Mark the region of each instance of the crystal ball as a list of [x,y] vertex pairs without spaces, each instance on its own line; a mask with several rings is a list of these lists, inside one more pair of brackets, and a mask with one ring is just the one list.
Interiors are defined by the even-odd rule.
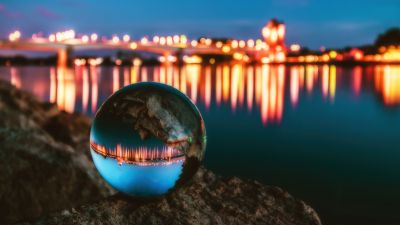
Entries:
[[174,88],[164,84],[152,82],[142,82],[129,85],[116,92],[107,99],[98,110],[93,121],[90,133],[90,150],[95,166],[103,178],[115,189],[127,195],[139,197],[158,196],[166,194],[180,186],[190,179],[197,171],[204,156],[206,143],[206,134],[204,122],[198,109],[186,95]]

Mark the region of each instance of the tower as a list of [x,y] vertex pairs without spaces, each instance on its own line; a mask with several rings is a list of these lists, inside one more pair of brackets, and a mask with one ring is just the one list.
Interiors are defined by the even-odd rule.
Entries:
[[267,44],[266,49],[268,53],[267,54],[267,58],[268,56],[270,62],[281,62],[285,60],[285,55],[286,49],[284,41],[285,41],[285,35],[286,31],[285,24],[275,19],[272,19],[264,26],[262,30],[262,34],[264,38],[265,43]]

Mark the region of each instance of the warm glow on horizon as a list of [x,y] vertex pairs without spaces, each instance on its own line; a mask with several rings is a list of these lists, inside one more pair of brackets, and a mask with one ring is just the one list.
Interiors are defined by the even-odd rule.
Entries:
[[[71,29],[59,32],[51,33],[46,40],[42,32],[35,33],[29,38],[20,41],[21,35],[21,31],[17,30],[9,34],[8,39],[10,43],[5,43],[5,47],[32,51],[41,51],[56,48],[59,52],[63,49],[69,49],[73,51],[74,48],[85,49],[85,48],[106,49],[111,47],[115,49],[126,50],[138,50],[151,53],[167,55],[174,55],[178,52],[182,51],[182,55],[220,54],[233,56],[237,53],[244,55],[244,62],[256,62],[264,64],[271,63],[312,63],[347,62],[353,63],[357,62],[378,63],[383,62],[392,63],[396,63],[400,62],[400,46],[395,45],[380,47],[378,53],[365,53],[363,48],[354,48],[326,51],[326,47],[321,47],[319,52],[306,54],[301,51],[301,45],[297,43],[291,45],[287,48],[285,45],[286,29],[286,25],[280,21],[272,19],[261,30],[261,34],[264,39],[254,39],[242,40],[233,38],[224,40],[219,40],[208,37],[201,37],[198,42],[196,39],[189,39],[186,35],[178,34],[163,36],[155,35],[149,40],[147,35],[137,40],[133,40],[127,33],[121,36],[113,35],[111,37],[103,36],[99,39],[98,33],[85,34],[77,33]],[[181,62],[181,58],[172,61],[165,58],[164,62]],[[51,43],[57,43],[58,45],[51,45]],[[69,57],[64,57],[66,61]],[[68,63],[63,62],[64,66]],[[25,40],[28,44],[24,44]],[[235,50],[241,50],[237,52]]]

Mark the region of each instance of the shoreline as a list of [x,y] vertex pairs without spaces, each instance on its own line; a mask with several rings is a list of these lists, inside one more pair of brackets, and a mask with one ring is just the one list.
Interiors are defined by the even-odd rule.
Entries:
[[[275,62],[269,63],[241,63],[243,64],[255,66],[253,65],[282,65],[287,66],[320,65],[331,65],[347,67],[364,66],[388,65],[400,65],[400,62],[356,62],[339,61],[335,62],[291,62],[273,63]],[[58,65],[53,63],[49,64],[44,63],[42,64],[32,64],[28,63],[26,64],[9,64],[11,65],[4,64],[0,64],[0,67],[13,67],[15,66],[22,67],[39,66],[58,67]],[[213,64],[204,63],[196,64],[170,64],[178,67],[182,67],[184,65],[195,65],[206,66],[204,65],[213,66],[231,64],[235,61],[227,61],[225,62],[220,62]],[[135,65],[123,64],[119,65],[107,64],[95,66],[97,67],[120,67],[133,66]],[[140,66],[163,66],[159,63],[151,63],[147,64],[145,63]],[[83,66],[69,66],[66,68],[83,67],[93,67],[89,65],[85,65]]]

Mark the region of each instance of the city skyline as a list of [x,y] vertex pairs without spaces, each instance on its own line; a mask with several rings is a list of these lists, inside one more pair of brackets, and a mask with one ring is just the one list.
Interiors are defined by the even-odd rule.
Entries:
[[[398,25],[400,17],[396,12],[400,7],[393,0],[383,1],[378,4],[374,1],[355,1],[347,2],[343,0],[333,2],[304,0],[298,1],[287,0],[281,1],[254,1],[250,4],[244,1],[238,1],[234,3],[227,1],[214,2],[209,0],[198,2],[159,1],[153,2],[129,2],[123,1],[119,4],[108,5],[92,1],[81,2],[72,0],[55,2],[44,0],[35,2],[7,1],[0,3],[0,17],[2,22],[0,28],[0,35],[3,39],[12,31],[16,29],[21,30],[22,34],[30,35],[39,31],[45,34],[70,28],[75,29],[77,33],[96,32],[104,36],[128,34],[136,38],[146,35],[171,35],[177,33],[183,33],[192,38],[197,38],[202,36],[236,38],[260,38],[260,30],[270,18],[276,18],[285,22],[287,29],[287,43],[297,43],[315,49],[324,46],[330,48],[344,47],[350,45],[354,46],[373,43],[377,35],[389,28]],[[359,8],[362,2],[363,8]]]

